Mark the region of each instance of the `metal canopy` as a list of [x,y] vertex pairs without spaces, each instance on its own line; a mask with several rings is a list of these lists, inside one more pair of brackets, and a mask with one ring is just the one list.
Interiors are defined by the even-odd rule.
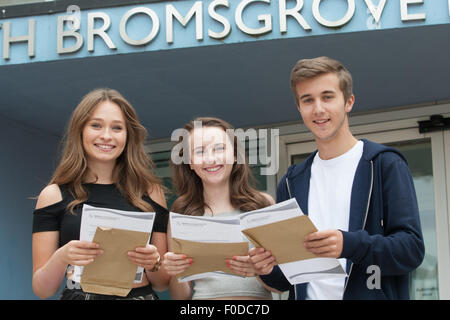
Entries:
[[148,128],[151,138],[168,138],[174,130],[196,116],[215,116],[223,118],[237,127],[259,126],[300,120],[289,86],[290,69],[299,58],[327,55],[343,62],[353,74],[356,99],[354,113],[382,110],[450,99],[450,24],[442,25],[349,33],[291,39],[271,40],[214,46],[63,60],[50,62],[40,62],[0,67],[0,116],[27,126],[31,126],[53,135],[61,135],[72,111],[85,93],[97,87],[109,87],[119,90],[135,107],[144,125]]

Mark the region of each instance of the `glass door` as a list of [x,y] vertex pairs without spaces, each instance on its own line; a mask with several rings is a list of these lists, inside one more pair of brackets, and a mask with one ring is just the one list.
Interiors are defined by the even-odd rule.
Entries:
[[438,280],[438,269],[437,256],[436,233],[434,195],[434,186],[432,162],[431,142],[429,139],[424,141],[415,141],[387,144],[400,150],[406,158],[412,174],[418,201],[422,231],[425,244],[425,257],[423,262],[416,270],[412,272],[410,281],[410,293],[411,299],[422,300],[439,299]]
[[[443,173],[433,169],[433,164],[440,163],[433,159],[432,138],[442,136],[442,132],[424,135],[418,133],[418,129],[414,128],[362,135],[356,138],[366,138],[370,140],[397,148],[406,158],[412,174],[418,200],[422,229],[425,245],[425,257],[423,263],[411,274],[410,293],[411,299],[420,300],[440,299],[440,291],[448,295],[448,287],[446,283],[444,288],[439,288],[448,277],[448,268],[443,270],[442,266],[447,266],[449,253],[444,249],[448,247],[448,229],[440,228],[438,233],[438,220],[448,225],[447,214],[446,210],[441,210],[438,217],[436,213],[436,192],[436,174],[442,175]],[[311,140],[287,145],[289,164],[300,163],[315,149],[315,145]],[[442,248],[438,251],[438,239]],[[443,158],[441,162],[446,163]]]

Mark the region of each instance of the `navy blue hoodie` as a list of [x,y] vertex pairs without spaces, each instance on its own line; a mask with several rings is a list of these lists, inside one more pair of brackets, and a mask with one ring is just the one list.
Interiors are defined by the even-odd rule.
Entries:
[[[340,258],[347,258],[347,277],[343,299],[409,299],[409,273],[421,264],[425,252],[419,216],[418,204],[411,174],[403,155],[395,149],[363,139],[364,145],[363,153],[355,174],[352,188],[349,223],[349,231],[343,231],[343,248]],[[300,164],[291,166],[277,187],[277,203],[295,197],[304,214],[308,214],[308,201],[311,167],[316,151]],[[290,291],[289,299],[306,299],[306,284],[291,286],[279,268],[275,266],[271,274],[260,277],[266,284],[281,291]],[[373,265],[378,266],[381,273],[381,289],[373,288],[368,282],[372,283],[370,277],[375,273],[368,267]]]

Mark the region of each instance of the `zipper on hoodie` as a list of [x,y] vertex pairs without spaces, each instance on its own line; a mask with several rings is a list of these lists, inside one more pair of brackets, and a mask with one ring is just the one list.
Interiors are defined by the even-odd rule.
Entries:
[[[290,199],[292,199],[292,196],[291,191],[289,185],[288,177],[286,177],[286,183],[287,189],[289,196]],[[294,299],[297,300],[297,285],[294,285]]]
[[286,183],[287,189],[289,196],[290,200],[292,197],[289,185],[288,177],[286,177]]
[[[374,173],[373,162],[372,160],[370,161],[371,167],[371,181],[369,194],[368,199],[365,216],[362,228],[361,230],[364,230],[366,223],[369,209],[370,203],[371,198],[373,189],[373,180]],[[347,280],[345,284],[343,295],[344,297],[347,287],[351,274],[353,267],[353,262],[352,265],[350,267],[349,274],[347,278]]]

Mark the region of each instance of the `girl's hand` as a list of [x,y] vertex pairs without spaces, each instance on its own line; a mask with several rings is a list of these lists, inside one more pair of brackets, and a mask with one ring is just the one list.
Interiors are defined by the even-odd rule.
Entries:
[[146,247],[139,247],[134,250],[136,251],[129,251],[128,254],[129,259],[135,264],[148,270],[152,270],[155,266],[160,260],[160,256],[157,248],[153,245],[147,243]]
[[166,271],[170,276],[174,276],[179,274],[183,272],[189,267],[192,265],[193,261],[192,259],[183,254],[176,254],[172,252],[168,252],[164,255],[163,264],[163,265]]
[[103,250],[99,249],[99,245],[95,243],[85,241],[73,240],[57,250],[60,257],[65,264],[77,266],[85,266],[93,262],[95,258],[99,255],[103,254]]
[[276,263],[275,259],[271,254],[268,250],[267,252],[264,248],[252,248],[249,252],[250,259],[252,263],[257,275],[266,275],[271,273]]
[[250,259],[249,255],[245,256],[235,256],[231,259],[227,259],[226,262],[228,267],[232,269],[233,271],[242,276],[248,277],[252,277],[256,275],[256,271],[254,268],[253,264]]

